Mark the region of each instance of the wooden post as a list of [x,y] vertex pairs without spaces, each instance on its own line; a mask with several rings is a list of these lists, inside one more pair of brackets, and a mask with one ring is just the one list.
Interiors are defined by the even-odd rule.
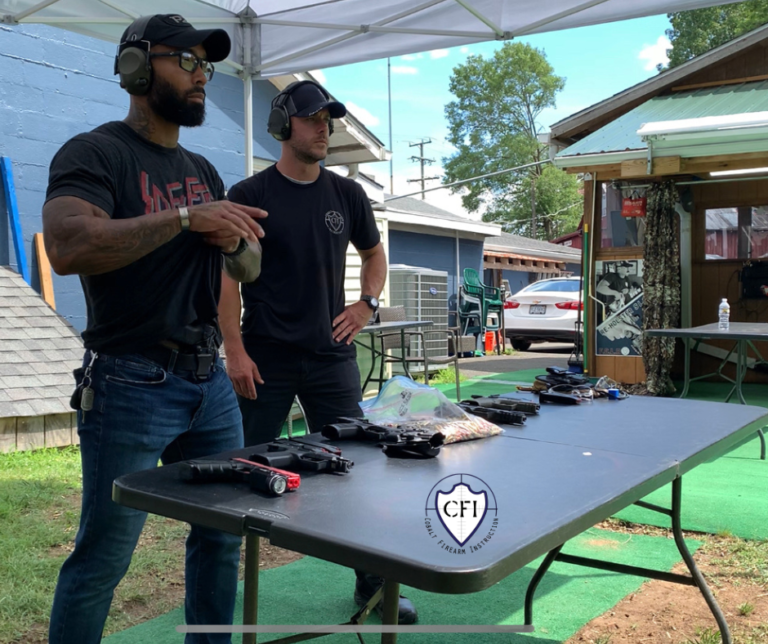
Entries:
[[11,417],[9,418],[0,418],[0,453],[5,453],[15,451],[16,447],[16,429],[17,421],[16,417]]
[[34,241],[38,262],[39,275],[41,287],[41,294],[45,302],[55,310],[55,303],[52,276],[50,263],[46,252],[42,233],[34,233]]

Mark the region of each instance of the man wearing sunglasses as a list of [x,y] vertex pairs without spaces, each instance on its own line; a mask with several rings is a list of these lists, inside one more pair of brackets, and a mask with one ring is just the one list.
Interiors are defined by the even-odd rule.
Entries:
[[[50,644],[95,644],[100,641],[115,588],[127,570],[147,514],[118,505],[110,500],[113,479],[165,463],[210,455],[242,446],[242,422],[237,400],[217,352],[220,341],[217,312],[222,263],[228,275],[243,282],[253,280],[259,271],[262,210],[227,202],[221,177],[206,159],[178,145],[180,127],[201,126],[205,115],[205,87],[213,72],[212,62],[223,60],[230,51],[230,39],[224,30],[197,31],[179,15],[138,18],[124,33],[114,65],[122,86],[132,95],[126,120],[107,123],[66,143],[52,160],[43,222],[46,251],[57,274],[79,274],[87,303],[88,323],[83,335],[86,352],[82,369],[76,370],[76,389],[71,403],[77,409],[83,476],[82,513],[74,550],[62,566],[51,611]],[[186,624],[232,624],[236,592],[240,538],[214,530],[192,526],[186,545]],[[232,641],[226,634],[186,634],[186,644],[223,644]]]

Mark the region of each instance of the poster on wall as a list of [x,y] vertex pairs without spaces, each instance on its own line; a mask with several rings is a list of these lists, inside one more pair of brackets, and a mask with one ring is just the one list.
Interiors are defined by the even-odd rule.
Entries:
[[595,296],[599,303],[596,312],[596,355],[627,356],[641,356],[643,285],[643,259],[633,260],[599,261],[595,262]]

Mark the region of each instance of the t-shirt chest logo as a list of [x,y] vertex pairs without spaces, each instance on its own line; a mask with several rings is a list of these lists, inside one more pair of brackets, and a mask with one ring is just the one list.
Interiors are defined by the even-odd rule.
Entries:
[[325,223],[328,229],[334,234],[341,234],[344,229],[344,218],[338,211],[328,211],[325,215]]

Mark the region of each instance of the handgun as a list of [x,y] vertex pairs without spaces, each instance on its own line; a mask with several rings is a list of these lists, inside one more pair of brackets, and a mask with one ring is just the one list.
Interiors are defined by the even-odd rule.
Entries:
[[508,397],[502,397],[499,394],[488,396],[473,395],[471,400],[461,401],[463,403],[472,404],[476,404],[483,407],[521,412],[527,414],[538,414],[540,409],[540,405],[533,401],[523,399]]
[[274,468],[278,468],[293,471],[334,472],[348,473],[355,463],[341,456],[341,450],[331,445],[322,445],[318,443],[307,441],[300,441],[290,438],[280,439],[258,446],[256,451],[250,455],[249,460]]
[[227,461],[205,460],[183,462],[180,474],[182,480],[195,483],[224,482],[243,482],[248,483],[251,489],[276,495],[280,495],[287,491],[298,489],[300,485],[300,478],[298,474],[266,466],[249,460],[238,458],[233,458]]
[[516,425],[524,425],[527,415],[521,412],[482,406],[471,401],[470,404],[463,402],[457,404],[463,411],[483,418],[491,422],[499,424]]
[[373,424],[361,418],[355,418],[341,417],[337,423],[325,425],[322,430],[322,435],[330,440],[359,440],[377,442],[388,456],[409,457],[437,457],[446,437],[441,433],[422,428],[411,426],[407,423],[401,426],[389,427]]

